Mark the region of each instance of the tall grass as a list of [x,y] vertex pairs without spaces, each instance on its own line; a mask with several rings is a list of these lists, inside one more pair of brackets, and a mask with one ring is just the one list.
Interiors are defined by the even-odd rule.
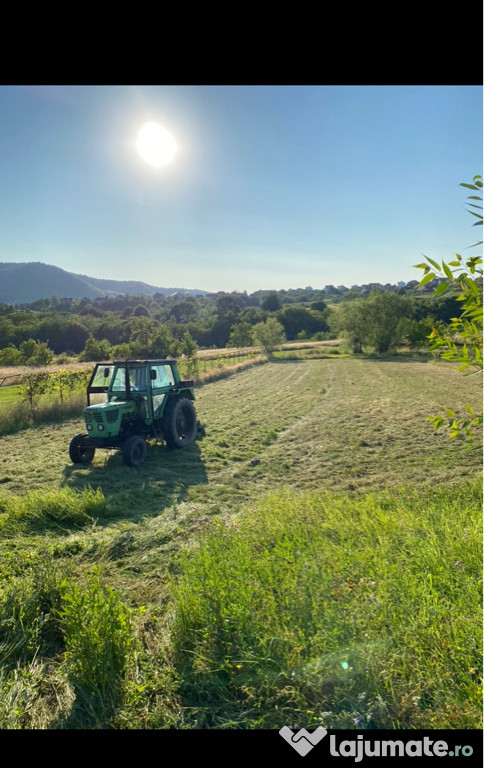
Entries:
[[88,711],[103,709],[113,713],[117,705],[121,702],[134,643],[134,637],[130,610],[123,600],[119,592],[102,585],[98,576],[93,574],[85,585],[68,584],[64,590],[59,615],[65,639],[65,651],[63,666],[76,690],[84,709],[88,706]]
[[26,402],[18,402],[13,405],[9,403],[0,408],[0,435],[7,435],[40,424],[60,421],[65,419],[79,417],[86,404],[86,397],[84,393],[76,392],[62,403],[50,396],[45,396],[32,410]]
[[67,530],[74,528],[81,528],[92,523],[96,520],[107,516],[108,512],[104,496],[100,489],[94,490],[88,487],[78,492],[69,488],[33,490],[22,496],[13,495],[7,492],[0,494],[0,538],[16,536],[20,533],[31,533],[45,531],[46,529]]
[[327,495],[270,495],[265,502],[232,524],[228,521],[205,525],[206,531],[180,560],[181,576],[173,583],[174,609],[173,639],[176,667],[181,678],[181,697],[195,727],[280,727],[285,724],[310,727],[322,724],[329,728],[481,728],[481,485],[476,483],[456,491],[374,493],[358,500]]
[[49,567],[16,579],[0,602],[0,727],[7,728],[65,727],[76,728],[102,727],[107,725],[117,706],[122,705],[125,694],[127,673],[132,663],[135,640],[131,612],[119,592],[103,585],[98,574],[91,574],[83,583],[76,583],[72,572],[63,573],[60,566]]
[[195,383],[199,386],[226,378],[240,372],[244,371],[249,368],[263,364],[269,361],[267,355],[260,355],[255,357],[249,358],[233,365],[225,365],[209,369],[203,372],[199,372],[195,377]]

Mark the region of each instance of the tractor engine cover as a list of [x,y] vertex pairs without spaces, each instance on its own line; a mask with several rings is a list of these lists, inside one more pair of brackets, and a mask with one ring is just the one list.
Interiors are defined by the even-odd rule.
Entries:
[[115,437],[120,434],[122,420],[128,417],[135,417],[136,413],[136,407],[133,401],[119,401],[105,403],[89,406],[84,409],[84,417],[88,434],[93,437],[102,438],[110,438]]

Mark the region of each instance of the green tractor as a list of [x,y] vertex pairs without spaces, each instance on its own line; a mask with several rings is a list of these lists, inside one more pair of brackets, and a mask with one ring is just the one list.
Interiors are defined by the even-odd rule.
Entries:
[[87,406],[83,411],[87,432],[76,435],[70,443],[69,454],[73,463],[86,465],[92,462],[97,448],[112,449],[121,449],[124,464],[131,467],[137,467],[145,460],[147,452],[146,438],[164,440],[170,449],[183,448],[191,444],[196,438],[204,435],[204,429],[198,421],[193,403],[195,398],[193,380],[181,381],[175,360],[162,360],[128,361],[96,364],[87,388]]

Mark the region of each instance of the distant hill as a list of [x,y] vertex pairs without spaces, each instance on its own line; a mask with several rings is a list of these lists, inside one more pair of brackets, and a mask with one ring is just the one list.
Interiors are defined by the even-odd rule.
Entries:
[[153,286],[140,281],[125,281],[93,278],[68,272],[58,267],[38,262],[19,263],[5,262],[0,262],[0,303],[17,304],[25,304],[44,298],[50,298],[54,296],[60,299],[69,297],[74,299],[91,298],[120,295],[127,293],[135,295],[152,295],[156,293],[167,295],[177,292],[184,294],[203,295],[204,291],[195,289],[165,288]]

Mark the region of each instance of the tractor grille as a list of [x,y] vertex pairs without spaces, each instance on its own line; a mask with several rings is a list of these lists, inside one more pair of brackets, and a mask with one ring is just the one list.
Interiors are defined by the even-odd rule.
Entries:
[[111,424],[116,422],[118,418],[118,409],[113,409],[111,410],[95,411],[87,412],[86,417],[87,421],[94,421],[98,424],[103,424],[105,416],[106,421]]

